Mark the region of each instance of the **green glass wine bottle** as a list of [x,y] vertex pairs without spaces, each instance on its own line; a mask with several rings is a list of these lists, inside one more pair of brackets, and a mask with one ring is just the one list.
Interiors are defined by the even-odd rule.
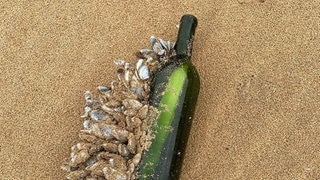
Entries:
[[187,142],[195,108],[200,86],[199,76],[195,68],[190,61],[195,30],[197,25],[197,19],[192,15],[185,15],[181,18],[177,40],[175,47],[176,55],[170,58],[167,63],[154,73],[152,78],[151,85],[150,104],[157,108],[159,112],[153,130],[154,137],[148,150],[143,153],[142,161],[139,167],[138,174],[139,179],[157,179],[161,180],[174,179],[178,179]]

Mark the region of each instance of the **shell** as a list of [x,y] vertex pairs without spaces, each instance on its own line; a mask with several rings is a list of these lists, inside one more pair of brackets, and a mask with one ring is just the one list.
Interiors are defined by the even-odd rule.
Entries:
[[130,81],[132,74],[132,72],[128,70],[125,70],[124,79],[127,83]]
[[105,93],[111,90],[111,87],[101,86],[102,85],[98,86],[98,90],[102,93]]
[[133,174],[135,169],[135,165],[133,163],[129,163],[129,170],[127,172],[128,176],[131,177],[132,177]]
[[158,54],[161,50],[162,52],[163,48],[158,40],[154,38],[156,37],[152,36],[151,35],[150,41],[153,51],[157,53]]
[[120,81],[124,78],[121,77],[124,75],[125,70],[121,68],[117,70],[117,76],[119,81]]
[[87,103],[91,103],[92,101],[92,93],[91,95],[90,91],[86,91],[84,95],[85,99]]
[[127,157],[130,153],[126,145],[122,144],[119,144],[118,147],[118,151],[121,156]]
[[102,145],[102,146],[106,152],[108,152],[117,153],[118,151],[118,145],[113,143],[105,143],[103,144]]
[[144,105],[138,112],[136,116],[138,118],[142,119],[146,119],[147,118],[148,110],[148,105]]
[[98,121],[102,121],[107,119],[106,113],[104,111],[98,110],[94,110],[90,112],[90,117],[94,120]]
[[127,169],[126,163],[127,163],[125,159],[119,155],[118,154],[114,154],[105,152],[100,152],[98,156],[102,159],[104,159],[108,161],[110,166],[110,167],[115,168],[116,168],[122,171],[126,171]]
[[138,70],[138,74],[140,79],[145,80],[149,78],[149,70],[147,66],[146,65],[142,65]]
[[144,59],[139,59],[136,64],[136,69],[138,70],[144,63]]
[[115,60],[114,63],[119,66],[123,66],[125,63],[125,61],[123,60],[118,59],[120,60]]
[[99,144],[103,143],[105,140],[98,137],[94,135],[89,134],[83,131],[80,131],[79,136],[80,140],[81,140],[92,143]]
[[127,130],[119,128],[114,128],[110,130],[112,131],[111,132],[112,136],[113,136],[118,140],[121,142],[126,142],[128,141],[128,137],[129,133]]
[[91,107],[87,106],[84,108],[84,113],[85,111],[84,115],[81,116],[81,118],[85,118],[89,116],[90,111],[92,110]]
[[142,57],[146,57],[154,55],[156,55],[156,54],[153,50],[147,49],[141,49],[140,52],[142,56]]
[[103,169],[105,167],[108,165],[108,162],[104,160],[101,160],[85,168],[86,170],[91,172],[92,175],[103,176],[104,176]]
[[124,101],[122,102],[125,108],[130,109],[138,110],[144,105],[137,100],[133,99],[124,99],[126,100],[122,100]]
[[128,137],[128,141],[127,148],[131,154],[136,154],[137,146],[137,144],[134,134],[130,133]]
[[72,152],[71,155],[70,165],[73,167],[75,167],[84,162],[88,160],[90,157],[88,150],[81,150],[78,152]]
[[139,153],[135,155],[132,160],[132,162],[136,167],[138,165],[141,159],[141,155],[142,157],[141,153]]
[[89,129],[92,123],[92,121],[90,120],[86,120],[83,122],[83,126],[85,129]]
[[165,49],[169,50],[170,49],[170,45],[168,45],[167,41],[162,40],[164,39],[159,39],[159,41],[162,47]]
[[108,167],[103,168],[103,172],[105,176],[106,179],[122,180],[127,180],[127,176],[125,172],[121,171],[119,171],[111,167],[106,166]]
[[137,113],[137,111],[133,109],[129,109],[125,111],[124,110],[124,114],[127,116],[132,117],[136,115]]

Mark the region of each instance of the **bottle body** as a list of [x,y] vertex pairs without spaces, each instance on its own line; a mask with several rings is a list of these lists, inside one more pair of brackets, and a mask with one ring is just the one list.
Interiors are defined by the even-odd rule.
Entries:
[[198,95],[200,85],[199,76],[195,68],[191,63],[188,56],[179,60],[175,57],[170,60],[169,64],[165,65],[155,73],[152,81],[151,90],[152,93],[150,97],[150,103],[159,110],[159,115],[156,120],[153,131],[154,133],[154,138],[150,147],[144,154],[142,160],[143,165],[139,172],[141,179],[178,179],[182,163],[184,153],[187,142]]
[[184,15],[181,19],[175,50],[176,55],[172,57],[154,73],[152,78],[150,95],[149,100],[150,104],[157,109],[159,113],[156,119],[152,130],[154,138],[151,140],[151,144],[149,148],[145,150],[142,156],[142,161],[139,167],[138,173],[139,179],[155,179],[159,180],[178,179],[187,142],[196,105],[197,98],[199,93],[200,85],[199,75],[191,62],[192,45],[197,24],[197,18],[191,15]]

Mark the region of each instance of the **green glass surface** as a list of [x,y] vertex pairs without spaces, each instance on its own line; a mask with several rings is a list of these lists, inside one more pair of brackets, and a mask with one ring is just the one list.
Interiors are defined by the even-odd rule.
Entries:
[[176,48],[177,55],[173,57],[161,68],[154,74],[152,81],[150,99],[150,103],[159,110],[159,114],[156,120],[155,126],[153,128],[154,138],[150,147],[147,151],[144,152],[140,166],[138,171],[139,179],[158,179],[162,180],[171,179],[178,179],[179,175],[185,148],[187,141],[195,108],[200,86],[199,76],[195,68],[190,61],[191,49],[195,27],[197,22],[194,16],[190,15],[182,16]]

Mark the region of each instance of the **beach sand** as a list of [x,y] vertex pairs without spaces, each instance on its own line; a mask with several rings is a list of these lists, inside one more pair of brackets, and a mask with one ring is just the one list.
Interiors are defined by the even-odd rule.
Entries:
[[83,94],[87,90],[95,90],[98,85],[109,84],[115,77],[116,66],[112,62],[120,58],[135,62],[135,52],[144,47],[149,47],[149,38],[151,34],[174,42],[177,32],[177,25],[182,15],[188,13],[194,14],[199,20],[193,52],[193,62],[197,68],[201,77],[201,89],[181,175],[181,179],[191,180],[216,179],[320,179],[320,37],[320,1],[306,1],[290,0],[282,2],[270,0],[240,0],[166,1],[81,1],[52,1],[34,2],[18,0],[18,1],[0,1],[0,98],[0,179],[63,179],[65,174],[60,168],[63,160],[69,156],[71,146],[78,141],[78,133],[82,126],[82,115],[84,104]]

